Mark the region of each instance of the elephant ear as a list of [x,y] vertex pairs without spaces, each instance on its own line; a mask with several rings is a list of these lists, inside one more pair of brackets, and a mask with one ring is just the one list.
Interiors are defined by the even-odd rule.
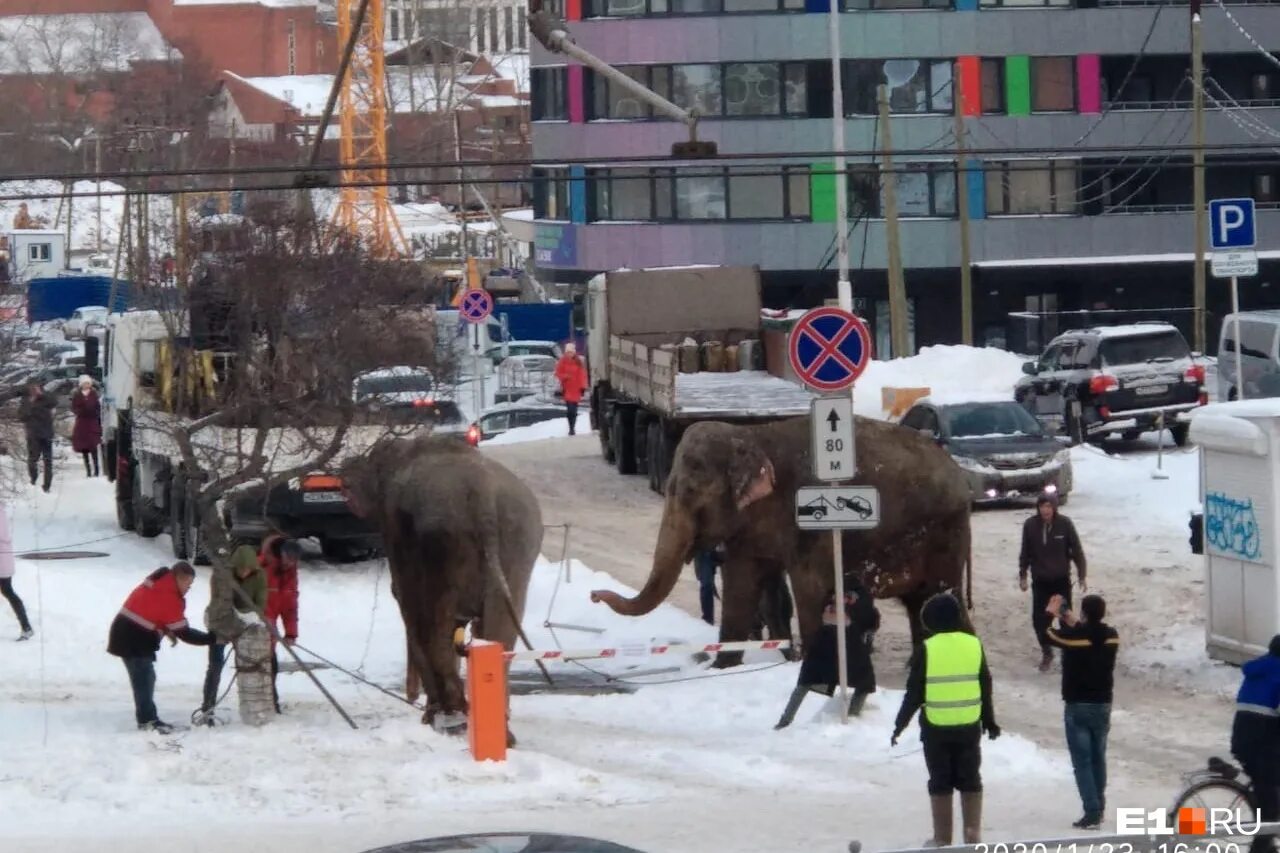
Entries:
[[730,486],[738,509],[741,510],[771,494],[775,487],[775,475],[774,466],[765,453],[755,445],[744,442],[735,443],[729,472]]

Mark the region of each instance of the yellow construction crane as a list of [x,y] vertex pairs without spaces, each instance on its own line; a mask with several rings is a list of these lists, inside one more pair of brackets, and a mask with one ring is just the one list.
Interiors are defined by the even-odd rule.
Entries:
[[[340,94],[340,161],[343,167],[340,194],[334,217],[335,228],[363,237],[372,255],[391,259],[406,254],[407,245],[391,204],[387,182],[388,150],[386,136],[387,100],[383,30],[383,0],[364,0],[363,19],[346,74],[342,75]],[[359,0],[337,0],[338,42],[340,50],[351,42],[353,28],[360,17],[356,12]]]

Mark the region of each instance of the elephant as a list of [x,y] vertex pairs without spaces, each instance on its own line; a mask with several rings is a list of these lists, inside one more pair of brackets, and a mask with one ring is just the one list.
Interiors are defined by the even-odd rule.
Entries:
[[[650,574],[642,589],[631,599],[607,590],[595,590],[590,597],[621,614],[636,616],[650,612],[669,596],[685,564],[697,550],[724,541],[722,642],[745,640],[751,634],[762,589],[785,572],[793,589],[803,649],[819,630],[824,597],[833,590],[833,537],[827,531],[803,531],[797,527],[796,492],[801,486],[820,485],[812,470],[810,420],[807,416],[748,426],[706,421],[689,426],[678,445],[665,490],[664,506]],[[921,642],[920,609],[931,595],[945,588],[960,593],[967,569],[971,577],[969,490],[961,470],[943,449],[916,430],[856,416],[857,484],[877,487],[880,499],[880,522],[874,530],[842,531],[843,572],[857,574],[877,598],[899,598],[909,615],[913,645]],[[717,666],[731,666],[741,662],[741,653],[721,654]]]
[[428,700],[423,722],[448,731],[462,731],[468,709],[455,640],[458,630],[471,623],[474,637],[499,643],[510,652],[518,636],[528,643],[521,626],[529,580],[541,547],[543,524],[539,503],[530,488],[505,467],[453,436],[427,436],[411,439],[386,439],[365,454],[347,461],[339,470],[351,511],[375,524],[383,539],[395,596],[405,625],[410,676],[408,691],[414,693],[412,674],[419,676]]

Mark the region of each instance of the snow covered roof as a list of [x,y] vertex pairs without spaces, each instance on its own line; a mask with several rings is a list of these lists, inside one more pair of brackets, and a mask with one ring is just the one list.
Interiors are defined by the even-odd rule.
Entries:
[[920,399],[916,402],[940,407],[978,404],[1005,403],[1014,402],[1011,388],[1008,392],[976,391],[954,391],[931,394]]
[[0,18],[0,74],[85,74],[104,71],[125,71],[135,62],[180,59],[182,54],[167,42],[148,14],[141,12],[115,12],[13,16]]
[[173,0],[174,6],[225,5],[259,5],[270,8],[317,7],[317,0]]
[[1082,331],[1097,333],[1100,338],[1105,339],[1120,337],[1129,337],[1145,335],[1163,334],[1176,329],[1172,325],[1161,322],[1130,324],[1111,326],[1091,327]]
[[312,75],[290,75],[274,77],[239,77],[228,72],[228,76],[233,77],[277,100],[288,104],[299,112],[303,117],[319,118],[323,113],[334,79],[333,75],[318,74]]

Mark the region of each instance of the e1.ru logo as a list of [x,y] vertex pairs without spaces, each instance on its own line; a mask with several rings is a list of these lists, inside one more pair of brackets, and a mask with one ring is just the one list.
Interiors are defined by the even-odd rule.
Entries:
[[1164,808],[1149,810],[1138,808],[1117,808],[1117,835],[1161,836],[1166,835],[1205,836],[1209,835],[1248,836],[1256,835],[1260,828],[1261,818],[1255,815],[1251,825],[1245,822],[1240,810],[1227,808],[1196,808],[1184,807],[1176,811],[1176,827],[1170,823],[1169,810]]

